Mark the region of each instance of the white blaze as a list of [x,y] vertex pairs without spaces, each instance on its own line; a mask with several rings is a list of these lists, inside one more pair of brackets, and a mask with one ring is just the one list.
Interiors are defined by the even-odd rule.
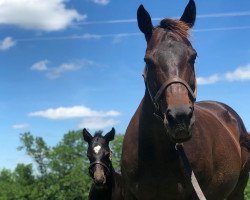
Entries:
[[102,146],[98,145],[93,148],[93,149],[96,154],[98,154],[99,150],[100,152],[101,147]]

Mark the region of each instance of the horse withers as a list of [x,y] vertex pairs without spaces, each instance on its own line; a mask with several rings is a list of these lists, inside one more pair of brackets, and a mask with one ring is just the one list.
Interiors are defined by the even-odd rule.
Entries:
[[121,169],[124,182],[125,200],[194,200],[198,198],[189,177],[185,172],[185,168],[176,148],[176,144],[183,143],[185,152],[203,193],[208,200],[244,200],[244,189],[248,180],[250,165],[250,139],[242,120],[232,108],[222,103],[211,101],[196,102],[196,81],[194,65],[197,54],[189,39],[189,30],[193,27],[196,17],[196,6],[194,0],[190,0],[184,12],[180,19],[163,19],[158,26],[153,26],[150,15],[142,5],[138,8],[137,15],[138,26],[144,35],[147,43],[144,72],[145,92],[141,102],[129,124],[124,137],[122,152]]
[[109,142],[113,140],[115,135],[115,128],[111,128],[113,129],[104,136],[103,137],[101,131],[95,133],[94,137],[86,130],[88,129],[83,129],[83,138],[88,144],[87,156],[90,162],[89,171],[91,178],[92,176],[93,182],[89,194],[89,200],[123,200],[123,189],[121,175],[115,171],[112,165],[112,152],[109,146]]

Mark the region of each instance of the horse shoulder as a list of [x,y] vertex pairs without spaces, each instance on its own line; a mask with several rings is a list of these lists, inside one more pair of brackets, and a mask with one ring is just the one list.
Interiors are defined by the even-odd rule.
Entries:
[[138,149],[139,129],[139,121],[142,109],[143,99],[140,104],[132,118],[128,126],[124,137],[122,149],[121,164],[122,177],[124,184],[124,188],[126,188],[126,192],[126,196],[129,190],[133,194],[137,193],[138,172]]
[[[241,166],[241,161],[240,132],[240,128],[241,122],[237,117],[234,112],[225,105],[217,102],[205,101],[207,102],[202,102],[196,103],[195,108],[195,115],[196,121],[195,121],[193,137],[187,143],[186,147],[191,159],[190,159],[194,167],[194,171],[198,170],[197,174],[201,174],[201,178],[203,176],[214,177],[210,180],[216,185],[222,184],[222,181],[227,182],[226,179],[233,184],[238,177]],[[199,169],[203,169],[200,173]],[[227,165],[229,161],[230,165]]]

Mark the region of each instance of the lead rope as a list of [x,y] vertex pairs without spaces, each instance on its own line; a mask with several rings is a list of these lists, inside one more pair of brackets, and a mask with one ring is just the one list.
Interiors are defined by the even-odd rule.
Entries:
[[206,200],[206,198],[204,194],[201,189],[197,179],[192,169],[185,152],[182,143],[177,143],[175,146],[175,148],[178,152],[184,165],[184,166],[186,173],[191,180],[191,182],[196,193],[196,194],[200,200]]
[[[186,173],[191,180],[191,183],[195,191],[197,196],[198,196],[199,200],[206,200],[206,198],[204,194],[201,189],[197,179],[192,169],[187,157],[183,148],[183,144],[181,143],[177,143],[175,147],[175,148],[178,152],[183,162]],[[148,92],[152,102],[154,106],[154,111],[153,115],[159,120],[162,121],[167,132],[167,121],[166,116],[165,114],[163,118],[156,112],[159,110],[159,106],[156,102],[155,99],[151,93],[151,91],[150,91],[145,77],[144,74],[142,75],[144,80],[145,86]],[[187,87],[188,84],[185,84],[185,82],[184,85],[192,95],[193,98],[196,99],[197,91],[195,90],[192,94],[190,87]],[[195,81],[195,85],[197,84]],[[182,84],[183,84],[183,82],[181,82]],[[158,98],[159,97],[155,98],[158,99]],[[170,83],[165,83],[168,84]]]

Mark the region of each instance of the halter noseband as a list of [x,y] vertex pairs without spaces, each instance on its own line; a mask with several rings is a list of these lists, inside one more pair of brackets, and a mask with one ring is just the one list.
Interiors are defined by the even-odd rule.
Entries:
[[164,91],[166,89],[172,84],[176,83],[180,83],[186,87],[189,93],[192,97],[195,102],[196,100],[196,88],[195,91],[192,90],[188,83],[184,80],[178,77],[174,77],[169,80],[163,83],[163,84],[156,94],[154,98],[154,101],[157,102]]
[[171,78],[163,83],[159,90],[157,92],[155,96],[154,97],[150,89],[147,81],[144,75],[143,76],[146,88],[149,94],[151,100],[154,106],[154,114],[155,116],[163,121],[165,121],[164,120],[159,112],[160,107],[158,102],[160,98],[163,93],[170,85],[174,84],[179,83],[185,86],[192,98],[194,103],[196,100],[197,92],[196,87],[197,89],[196,82],[195,80],[195,87],[194,92],[191,88],[188,83],[184,80],[180,78],[175,76],[176,77]]
[[110,173],[110,165],[99,160],[93,162],[91,162],[89,167],[89,171],[92,172],[92,168],[97,164],[99,164],[104,167],[107,171],[107,173]]

